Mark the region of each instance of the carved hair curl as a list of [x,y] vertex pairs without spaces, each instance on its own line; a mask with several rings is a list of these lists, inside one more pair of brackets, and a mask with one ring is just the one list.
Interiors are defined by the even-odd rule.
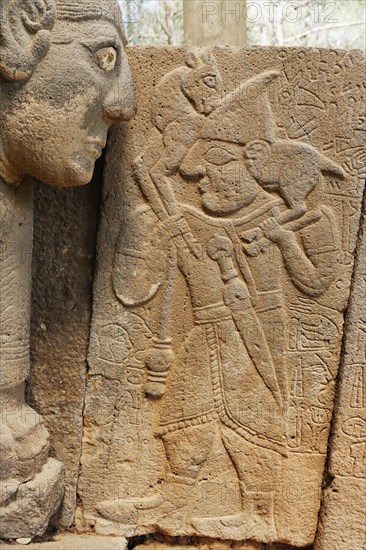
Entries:
[[46,55],[50,44],[50,32],[53,28],[56,16],[56,9],[55,0],[1,0],[0,5],[0,74],[5,80],[20,81],[29,78],[38,62]]

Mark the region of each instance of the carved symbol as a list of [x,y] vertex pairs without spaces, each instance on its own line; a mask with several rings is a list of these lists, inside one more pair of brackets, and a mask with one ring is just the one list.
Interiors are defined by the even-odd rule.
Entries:
[[288,446],[293,449],[300,448],[301,444],[302,434],[302,406],[299,407],[294,403],[292,401],[288,409],[288,419],[287,438]]
[[126,330],[118,324],[110,324],[100,328],[98,335],[98,347],[97,356],[100,360],[116,364],[122,364],[128,353],[132,348],[132,343]]
[[353,460],[353,468],[352,472],[355,477],[362,477],[362,478],[366,477],[366,441],[359,442],[353,443],[350,446],[350,455]]
[[359,205],[357,201],[344,197],[337,197],[336,201],[340,210],[342,219],[342,251],[339,258],[340,262],[344,265],[350,265],[354,262],[353,253],[353,236],[351,232],[353,223],[352,217],[353,217],[358,213],[359,209]]
[[354,439],[361,441],[366,440],[366,420],[359,417],[352,417],[347,420],[343,423],[342,430],[344,434]]
[[142,369],[141,369],[128,366],[126,368],[126,382],[132,385],[141,386],[143,382],[143,373]]
[[301,357],[297,362],[295,367],[293,373],[291,384],[291,388],[290,393],[291,397],[302,398],[304,397],[303,379]]
[[366,477],[366,420],[359,417],[352,417],[344,422],[342,428],[343,433],[351,439],[349,446],[349,457],[353,460],[352,471],[352,475],[356,477]]
[[357,348],[357,354],[360,359],[359,359],[362,363],[366,361],[366,322],[364,319],[360,319],[358,323],[358,327]]
[[292,317],[291,321],[290,336],[290,350],[297,351],[322,351],[329,350],[331,343],[336,333],[335,326],[330,320],[323,316],[312,315],[307,318]]
[[365,397],[366,389],[366,365],[353,365],[349,368],[351,368],[353,372],[352,376],[352,380],[350,402],[350,407],[354,409],[361,409],[366,407],[366,395]]
[[329,427],[329,423],[331,416],[331,410],[317,405],[313,405],[309,407],[309,409],[311,415],[309,425],[311,432],[311,442],[310,447],[313,451],[320,452],[322,449],[322,435]]

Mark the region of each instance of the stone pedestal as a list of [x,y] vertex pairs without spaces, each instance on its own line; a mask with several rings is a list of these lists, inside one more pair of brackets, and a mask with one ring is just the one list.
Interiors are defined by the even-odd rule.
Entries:
[[0,301],[0,462],[1,469],[0,480],[1,499],[0,514],[0,538],[8,538],[29,537],[43,534],[50,518],[60,505],[63,494],[63,468],[60,462],[48,458],[49,446],[49,434],[40,415],[26,403],[24,385],[30,369],[30,352],[29,348],[30,328],[31,273],[33,220],[33,201],[32,182],[29,180],[17,188],[11,188],[0,182],[0,202],[3,213],[0,234],[0,278],[1,282]]

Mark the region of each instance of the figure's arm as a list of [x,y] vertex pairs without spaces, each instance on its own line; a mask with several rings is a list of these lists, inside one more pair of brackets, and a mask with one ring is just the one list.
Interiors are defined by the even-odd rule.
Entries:
[[117,241],[113,265],[112,280],[114,291],[118,299],[126,306],[139,306],[152,299],[164,282],[166,274],[166,248],[161,239],[161,225],[150,211],[132,220],[126,220]]
[[303,247],[301,247],[296,238],[295,233],[287,230],[280,226],[275,218],[271,218],[262,224],[263,230],[267,239],[275,243],[281,252],[286,268],[294,284],[299,287],[302,291],[310,296],[315,297],[319,296],[325,292],[333,281],[335,276],[336,262],[336,257],[338,250],[333,238],[332,231],[328,224],[322,220],[316,224],[310,227],[311,237],[307,242],[303,242]]

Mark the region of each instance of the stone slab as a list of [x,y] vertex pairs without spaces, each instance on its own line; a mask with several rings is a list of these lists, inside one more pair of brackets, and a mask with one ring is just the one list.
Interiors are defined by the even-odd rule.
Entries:
[[248,542],[244,543],[235,543],[215,541],[202,541],[195,544],[186,544],[162,542],[149,542],[135,547],[135,550],[206,550],[265,550],[265,545],[257,543],[252,543]]
[[69,189],[53,189],[38,183],[35,190],[31,334],[32,367],[28,390],[28,399],[43,417],[51,436],[51,447],[53,455],[63,463],[65,470],[65,493],[57,522],[60,527],[67,528],[72,524],[76,503],[76,488],[79,469],[83,420],[82,415],[85,393],[85,375],[87,367],[86,360],[89,336],[92,302],[92,291],[102,171],[102,164],[98,162],[93,181],[85,187]]
[[186,545],[167,543],[153,542],[137,546],[134,550],[205,550],[265,550],[265,545],[260,544],[256,543],[227,543],[216,541],[212,541],[210,542],[202,542],[195,545]]
[[[151,542],[137,546],[135,546],[135,550],[295,550],[295,546],[287,546],[287,544],[272,544],[268,545],[255,542],[233,542],[208,541],[204,542],[198,542],[193,545],[189,544],[183,545],[173,543]],[[306,550],[312,550],[309,546]]]
[[[35,258],[33,308],[36,320],[33,324],[33,380],[29,380],[30,365],[31,270],[33,235],[33,178],[56,188],[84,186],[92,180],[96,159],[101,157],[107,140],[109,126],[134,117],[136,106],[133,83],[124,47],[126,43],[121,9],[117,0],[40,0],[21,1],[5,0],[1,2],[0,49],[0,408],[0,491],[1,515],[0,534],[2,538],[24,538],[44,535],[50,516],[55,515],[64,493],[63,466],[54,456],[67,464],[67,487],[60,525],[72,523],[76,500],[76,487],[80,457],[86,362],[91,305],[91,289],[97,216],[91,215],[95,203],[83,202],[89,191],[71,193],[70,200],[55,190],[50,203],[42,200],[42,191],[35,197],[39,207],[38,215],[46,225],[36,227],[39,257]],[[51,458],[49,434],[39,413],[44,411],[47,425],[53,421]],[[34,405],[34,409],[24,400],[27,385],[29,401]],[[106,44],[106,35],[115,37]],[[89,46],[92,35],[94,46]]]
[[325,550],[335,547],[339,550],[349,550],[349,548],[366,550],[366,216],[366,199],[365,199],[362,229],[359,237],[357,258],[349,309],[346,321],[346,332],[344,354],[342,361],[332,435],[330,442],[330,456],[326,479],[328,482],[323,495],[323,503],[315,550]]
[[127,540],[121,537],[106,537],[95,535],[90,535],[67,533],[57,534],[51,541],[30,543],[25,545],[15,543],[9,544],[0,544],[1,550],[11,550],[20,549],[23,547],[30,550],[127,550]]
[[60,505],[63,493],[64,474],[62,464],[52,458],[48,458],[47,462],[43,466],[41,470],[29,481],[19,486],[16,493],[5,507],[0,507],[0,536],[9,539],[14,538],[42,536],[46,529],[50,519],[56,512]]
[[216,48],[210,52],[179,48],[135,48],[130,58],[140,106],[137,119],[112,134],[107,157],[90,346],[77,528],[129,537],[158,531],[171,536],[203,536],[224,540],[254,540],[260,543],[284,542],[300,548],[312,544],[316,533],[324,469],[343,334],[344,314],[348,301],[364,186],[364,57],[361,52],[270,48],[238,49]]

